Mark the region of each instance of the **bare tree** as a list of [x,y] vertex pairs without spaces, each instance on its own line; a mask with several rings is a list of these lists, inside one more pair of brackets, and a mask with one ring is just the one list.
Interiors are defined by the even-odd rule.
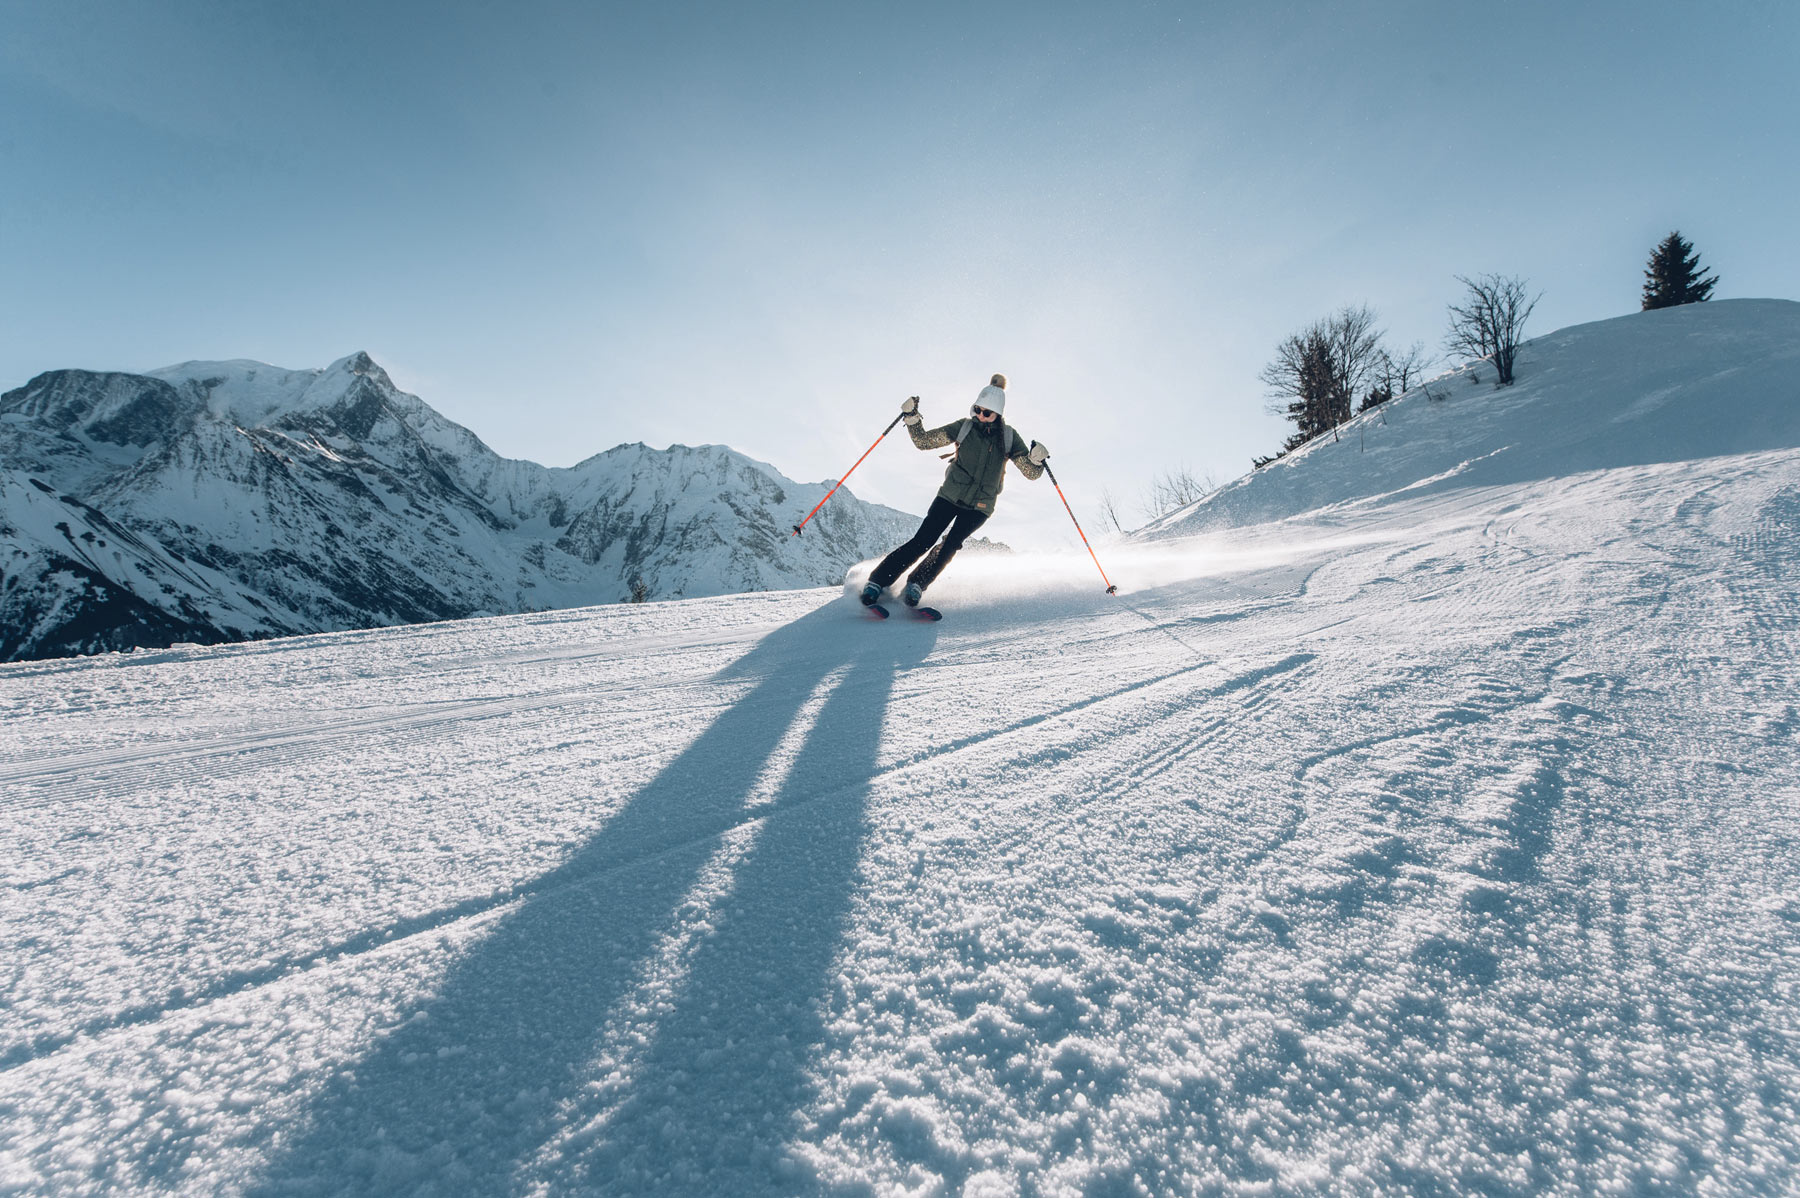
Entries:
[[1416,381],[1421,378],[1431,362],[1422,342],[1415,342],[1404,351],[1396,353],[1383,348],[1379,351],[1379,359],[1372,373],[1373,381],[1358,410],[1359,414],[1407,392]]
[[1210,475],[1197,475],[1185,465],[1157,474],[1152,480],[1140,506],[1149,519],[1155,519],[1198,501],[1217,487]]
[[1116,533],[1123,533],[1127,531],[1123,525],[1117,500],[1109,488],[1103,488],[1100,494],[1098,505],[1102,529],[1109,526]]
[[1275,358],[1257,376],[1270,388],[1271,411],[1292,420],[1298,428],[1284,448],[1292,449],[1327,430],[1334,431],[1351,417],[1356,396],[1370,384],[1382,359],[1381,332],[1376,327],[1376,313],[1366,305],[1344,307],[1331,316],[1315,322],[1278,344]]
[[1450,323],[1444,347],[1452,355],[1491,360],[1498,375],[1498,386],[1513,383],[1515,360],[1525,324],[1541,294],[1527,299],[1526,284],[1520,278],[1484,275],[1474,280],[1461,276],[1455,276],[1468,289],[1463,303],[1449,305]]

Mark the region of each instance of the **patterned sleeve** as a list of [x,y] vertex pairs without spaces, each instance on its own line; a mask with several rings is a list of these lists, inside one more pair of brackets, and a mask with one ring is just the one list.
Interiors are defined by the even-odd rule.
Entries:
[[1028,456],[1032,442],[1025,438],[1022,434],[1018,434],[1011,460],[1027,479],[1034,480],[1042,476],[1045,467],[1041,464],[1035,464],[1030,461]]
[[952,434],[960,422],[950,424],[934,429],[926,430],[922,420],[917,424],[907,424],[908,432],[916,449],[927,450],[945,447],[954,443]]

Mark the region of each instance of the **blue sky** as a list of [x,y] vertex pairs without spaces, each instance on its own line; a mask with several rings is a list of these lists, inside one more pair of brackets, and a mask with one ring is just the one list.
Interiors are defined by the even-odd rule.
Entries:
[[[1396,342],[1438,345],[1456,274],[1516,273],[1544,292],[1531,332],[1634,311],[1649,248],[1679,227],[1723,278],[1716,296],[1795,296],[1800,254],[1792,223],[1800,188],[1800,7],[1790,3],[1384,4],[520,4],[0,3],[0,389],[56,367],[142,370],[190,358],[253,358],[303,368],[367,348],[408,388],[507,454],[561,466],[624,441],[730,444],[806,481],[833,476],[853,462],[910,393],[943,421],[959,415],[991,371],[1010,374],[1014,423],[1048,444],[1078,513],[1109,491],[1129,509],[1152,472],[1183,466],[1225,482],[1285,436],[1254,377],[1282,336],[1345,303],[1371,303]],[[852,479],[858,494],[920,512],[941,464],[894,437]],[[1060,543],[1068,520],[1052,494],[1016,480],[991,532],[1016,543]]]

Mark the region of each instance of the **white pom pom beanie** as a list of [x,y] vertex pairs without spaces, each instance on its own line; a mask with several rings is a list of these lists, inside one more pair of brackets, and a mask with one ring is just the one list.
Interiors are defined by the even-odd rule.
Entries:
[[982,389],[972,405],[972,409],[978,407],[987,409],[996,413],[1003,414],[1005,409],[1007,380],[1003,374],[994,374],[990,383]]

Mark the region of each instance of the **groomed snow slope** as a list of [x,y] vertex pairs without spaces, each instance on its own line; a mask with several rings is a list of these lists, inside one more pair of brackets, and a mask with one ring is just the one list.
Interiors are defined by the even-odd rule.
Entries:
[[9,831],[0,890],[0,1184],[22,1193],[1327,1194],[1781,1193],[1800,1189],[1800,693],[1800,452],[1775,450],[1424,493],[1199,539],[1114,549],[1115,599],[1080,560],[960,559],[935,591],[945,623],[871,622],[834,590],[694,600],[0,668],[0,794]]

